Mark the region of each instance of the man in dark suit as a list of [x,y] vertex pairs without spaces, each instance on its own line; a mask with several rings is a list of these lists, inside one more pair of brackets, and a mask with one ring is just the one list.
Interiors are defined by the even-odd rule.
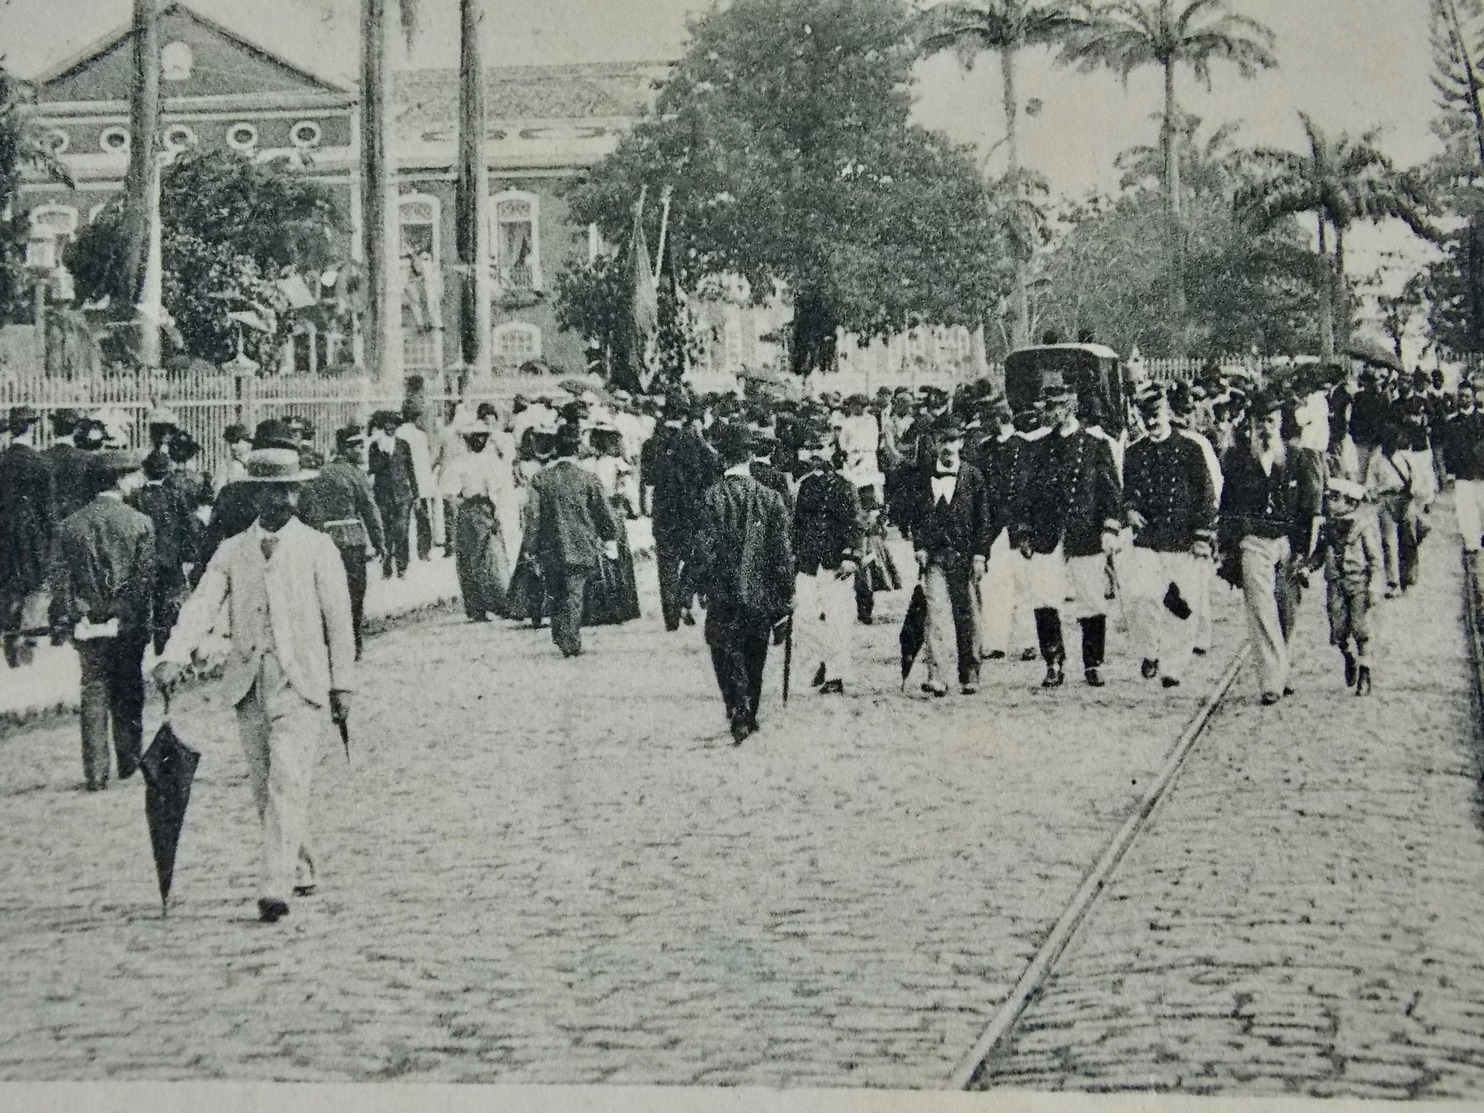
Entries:
[[73,409],[61,408],[51,414],[54,436],[53,443],[41,454],[52,476],[54,506],[54,522],[58,523],[88,503],[95,494],[88,454],[75,444],[75,435],[82,421],[80,416]]
[[783,499],[787,508],[792,512],[794,499],[787,475],[775,465],[774,460],[778,444],[772,425],[761,419],[748,424],[752,442],[751,459],[749,470],[752,477],[779,494]]
[[845,681],[851,676],[853,627],[856,618],[855,577],[864,548],[863,516],[857,486],[835,467],[835,442],[822,427],[814,426],[804,432],[800,449],[809,471],[801,480],[793,520],[793,548],[798,570],[795,619],[797,643],[803,664],[817,668],[812,682],[823,693],[843,693]]
[[[249,528],[259,515],[262,486],[248,480],[237,480],[229,483],[217,493],[199,557],[198,572],[202,571],[223,542]],[[255,450],[276,449],[299,450],[299,443],[291,428],[283,420],[269,419],[259,423],[254,434],[253,445]]]
[[125,498],[131,507],[150,518],[154,540],[155,572],[152,580],[151,603],[155,654],[161,653],[188,594],[188,582],[184,567],[198,562],[202,527],[183,490],[169,483],[171,462],[165,450],[153,450],[145,459],[143,465],[144,483]]
[[374,494],[386,536],[386,547],[383,553],[383,578],[405,577],[410,561],[410,530],[412,509],[418,494],[414,461],[410,444],[396,435],[402,424],[400,413],[387,410],[372,416],[368,466]]
[[667,399],[663,423],[647,443],[641,455],[641,485],[648,496],[648,505],[652,519],[662,612],[666,630],[675,631],[681,623],[694,624],[691,607],[696,587],[687,570],[694,555],[694,536],[704,495],[718,476],[716,455],[694,428],[688,408],[682,398]]
[[551,625],[553,640],[566,658],[582,654],[581,625],[587,581],[598,567],[600,555],[606,554],[610,561],[618,560],[618,527],[597,475],[577,465],[582,436],[577,425],[569,423],[559,429],[556,438],[557,460],[532,478],[528,521],[534,534],[536,555],[552,605]]
[[305,484],[301,494],[301,518],[320,527],[334,542],[344,564],[350,597],[357,659],[362,655],[362,631],[367,583],[368,552],[381,555],[385,548],[384,529],[369,478],[361,467],[365,438],[364,433],[357,424],[336,431],[336,454],[330,463],[320,468],[317,476]]
[[1082,660],[1086,684],[1103,687],[1102,668],[1106,642],[1107,556],[1117,550],[1125,520],[1121,484],[1109,439],[1084,429],[1078,421],[1076,392],[1057,378],[1042,388],[1050,432],[1032,444],[1018,479],[1014,511],[1020,526],[1014,533],[1023,554],[1029,559],[1029,595],[1034,606],[1038,639],[1047,670],[1042,686],[1055,688],[1064,682],[1065,649],[1060,612],[1069,596],[1074,600],[1082,637]]
[[120,779],[128,779],[138,767],[142,742],[144,694],[142,662],[151,627],[151,595],[156,569],[151,519],[125,503],[125,497],[142,483],[139,457],[128,451],[101,451],[92,462],[103,491],[59,526],[50,560],[51,601],[50,620],[56,634],[74,639],[81,665],[81,724],[83,769],[89,792],[105,789],[109,778],[109,721]]
[[978,629],[972,584],[984,574],[993,539],[993,527],[988,487],[982,473],[963,458],[964,430],[956,421],[943,417],[932,433],[930,467],[918,473],[905,501],[908,536],[913,544],[928,604],[925,642],[928,676],[923,692],[941,698],[950,690],[943,677],[956,661],[959,684],[965,694],[975,693],[979,685]]
[[4,648],[7,663],[13,668],[32,661],[35,639],[11,634],[44,626],[44,594],[55,520],[51,473],[35,446],[37,412],[29,407],[13,407],[8,421],[13,443],[0,454],[0,626],[5,631]]
[[735,744],[739,744],[757,730],[762,681],[771,630],[791,609],[795,571],[789,538],[789,517],[781,496],[749,475],[750,437],[744,427],[728,424],[715,430],[716,446],[725,474],[704,494],[695,550],[697,587],[706,610],[705,635]]

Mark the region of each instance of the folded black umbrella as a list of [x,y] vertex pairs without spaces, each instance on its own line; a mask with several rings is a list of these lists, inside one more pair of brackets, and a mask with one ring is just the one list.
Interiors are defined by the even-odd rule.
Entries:
[[913,664],[924,643],[927,617],[927,602],[923,586],[919,583],[914,589],[899,636],[902,684],[904,689]]
[[199,752],[183,742],[167,720],[158,731],[141,759],[140,765],[146,785],[145,806],[162,902],[162,913],[168,910],[168,898],[172,882],[178,843],[194,777],[200,758]]

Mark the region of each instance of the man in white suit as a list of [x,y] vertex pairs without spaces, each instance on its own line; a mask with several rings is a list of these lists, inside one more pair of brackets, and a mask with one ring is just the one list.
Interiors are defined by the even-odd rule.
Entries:
[[178,681],[225,604],[229,610],[233,645],[223,681],[227,697],[236,707],[239,730],[263,829],[264,844],[259,914],[263,922],[276,922],[288,913],[288,894],[309,895],[316,889],[314,866],[306,840],[312,772],[330,719],[342,723],[348,714],[355,650],[350,598],[343,564],[331,538],[305,525],[296,515],[299,483],[313,475],[302,471],[295,450],[255,450],[247,459],[247,480],[262,487],[258,516],[252,527],[228,539],[214,554],[198,587],[186,605],[155,670],[156,683],[168,693]]

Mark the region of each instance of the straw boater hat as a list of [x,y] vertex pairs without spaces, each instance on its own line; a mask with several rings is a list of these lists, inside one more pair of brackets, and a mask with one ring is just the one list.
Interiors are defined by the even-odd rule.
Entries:
[[122,449],[99,450],[92,457],[89,464],[98,475],[115,476],[127,475],[141,469],[144,461],[143,455],[137,451]]
[[297,484],[312,479],[317,473],[302,468],[300,456],[297,450],[273,447],[253,450],[247,457],[245,464],[247,475],[244,480],[251,483]]

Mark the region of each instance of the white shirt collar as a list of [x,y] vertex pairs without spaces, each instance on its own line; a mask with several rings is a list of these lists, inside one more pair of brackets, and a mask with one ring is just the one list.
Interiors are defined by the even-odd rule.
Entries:
[[731,467],[725,470],[724,476],[735,477],[750,477],[750,462],[746,462]]

